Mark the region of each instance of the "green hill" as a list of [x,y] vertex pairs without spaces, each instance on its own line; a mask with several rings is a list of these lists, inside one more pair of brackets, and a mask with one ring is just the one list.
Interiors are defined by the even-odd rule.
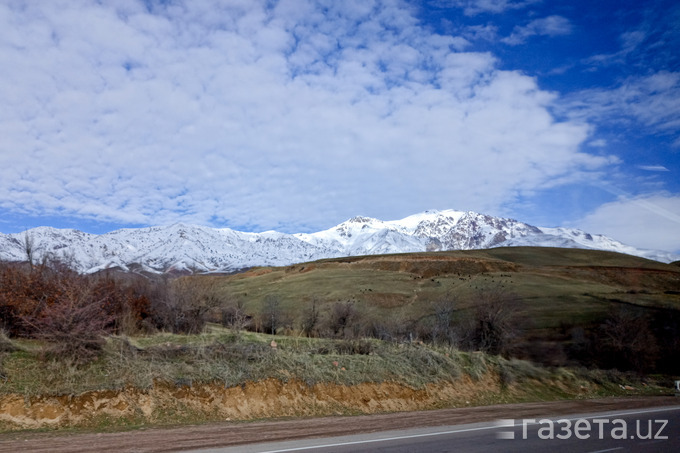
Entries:
[[293,309],[313,299],[324,302],[353,300],[368,310],[402,309],[421,314],[432,303],[445,296],[456,298],[461,309],[475,305],[474,294],[481,289],[498,285],[527,303],[526,315],[538,321],[537,327],[551,327],[570,319],[583,320],[606,311],[616,304],[629,304],[652,308],[680,309],[680,269],[676,266],[616,253],[576,249],[514,247],[480,250],[386,255],[330,259],[278,268],[255,268],[241,274],[220,278],[225,290],[250,304],[259,305],[267,296],[274,295],[280,298],[284,307]]
[[517,302],[518,311],[513,321],[518,329],[514,345],[523,356],[550,362],[552,358],[554,346],[571,348],[582,331],[590,335],[591,341],[597,341],[598,329],[614,314],[623,310],[647,323],[661,335],[656,342],[666,342],[669,332],[677,332],[677,322],[680,311],[680,267],[618,253],[577,249],[513,247],[481,250],[385,255],[329,259],[278,268],[255,268],[241,274],[215,277],[223,293],[240,300],[246,311],[252,314],[261,313],[267,300],[277,299],[278,309],[285,314],[289,326],[295,326],[303,311],[314,303],[323,314],[338,302],[350,302],[359,315],[354,322],[390,322],[404,325],[427,324],[435,315],[438,305],[445,301],[453,307],[452,324],[461,323],[475,311],[484,293],[491,291]]

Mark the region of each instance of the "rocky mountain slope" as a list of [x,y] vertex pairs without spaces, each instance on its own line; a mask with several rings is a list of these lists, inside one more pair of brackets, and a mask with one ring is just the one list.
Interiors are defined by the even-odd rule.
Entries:
[[608,237],[565,228],[541,228],[511,219],[494,217],[473,212],[447,211],[428,211],[399,220],[387,221],[364,217],[355,217],[327,230],[309,234],[287,234],[275,232],[247,233],[224,228],[213,228],[179,223],[168,226],[118,230],[100,235],[89,234],[76,230],[41,227],[14,234],[0,234],[0,260],[17,261],[26,260],[26,239],[32,246],[35,261],[52,256],[67,262],[80,272],[95,272],[106,268],[117,267],[125,270],[140,269],[150,272],[184,271],[209,272],[226,272],[259,265],[284,265],[333,257],[429,251],[481,249],[504,246],[537,246],[579,248],[614,251],[665,262],[677,260],[678,256],[667,252],[643,250],[628,246]]

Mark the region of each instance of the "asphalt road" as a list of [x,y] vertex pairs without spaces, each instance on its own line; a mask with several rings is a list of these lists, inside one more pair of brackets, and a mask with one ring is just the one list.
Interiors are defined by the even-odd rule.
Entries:
[[573,452],[680,452],[680,405],[675,406],[571,415],[549,418],[506,420],[471,424],[397,430],[335,437],[243,445],[235,447],[197,450],[186,450],[195,453],[256,453],[311,452],[326,453],[385,452],[393,453],[412,452],[513,452],[525,453],[550,451],[550,453]]

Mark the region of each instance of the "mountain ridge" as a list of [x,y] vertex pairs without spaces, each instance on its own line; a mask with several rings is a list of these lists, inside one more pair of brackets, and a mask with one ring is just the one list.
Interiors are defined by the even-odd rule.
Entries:
[[31,242],[35,261],[52,256],[68,263],[79,272],[88,273],[115,267],[128,271],[133,264],[148,272],[160,273],[172,271],[229,272],[253,266],[281,266],[320,259],[347,256],[433,251],[482,249],[505,246],[533,246],[579,248],[613,251],[665,262],[676,261],[680,257],[668,252],[638,249],[602,235],[592,234],[576,229],[538,227],[509,218],[495,217],[470,211],[429,210],[397,220],[385,221],[369,217],[357,216],[328,229],[313,233],[298,233],[290,234],[271,231],[260,233],[242,232],[226,228],[216,228],[180,223],[164,226],[121,229],[98,235],[71,229],[40,227],[13,234],[0,234],[0,261],[26,261],[26,238]]

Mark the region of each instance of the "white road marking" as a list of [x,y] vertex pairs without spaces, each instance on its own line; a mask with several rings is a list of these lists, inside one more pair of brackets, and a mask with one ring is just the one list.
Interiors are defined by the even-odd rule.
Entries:
[[376,439],[372,439],[357,441],[342,442],[338,443],[314,445],[315,446],[299,447],[287,449],[263,451],[259,453],[279,453],[321,448],[353,445],[367,443],[381,442],[395,440],[399,440],[432,436],[475,431],[483,430],[496,429],[496,426],[486,426],[484,427],[463,429],[430,433],[417,434]]

